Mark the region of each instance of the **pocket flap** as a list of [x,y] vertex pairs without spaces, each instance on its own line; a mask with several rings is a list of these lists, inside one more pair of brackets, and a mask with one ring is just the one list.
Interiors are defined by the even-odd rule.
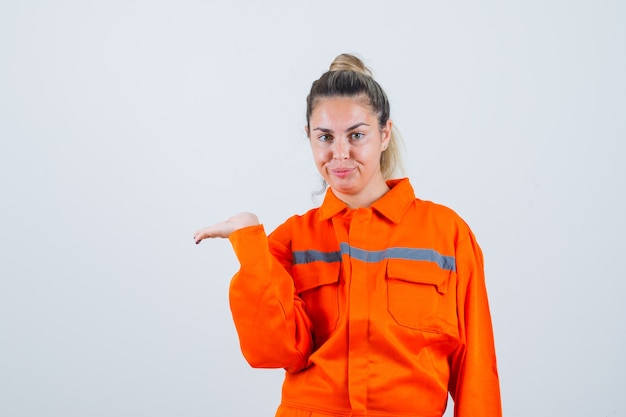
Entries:
[[439,293],[445,294],[446,290],[446,285],[451,272],[447,270],[442,269],[436,264],[432,262],[424,261],[389,259],[387,262],[387,278],[405,281],[411,283],[434,286]]
[[326,285],[338,283],[340,275],[340,262],[326,263],[319,263],[315,263],[295,265],[292,269],[295,288],[297,293],[299,293],[318,287]]

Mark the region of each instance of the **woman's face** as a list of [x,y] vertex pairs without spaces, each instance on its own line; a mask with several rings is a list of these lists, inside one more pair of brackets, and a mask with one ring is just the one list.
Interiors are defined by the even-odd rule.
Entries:
[[391,121],[381,128],[378,123],[377,115],[373,113],[365,98],[361,97],[330,97],[319,99],[311,114],[307,131],[317,169],[340,199],[346,200],[369,201],[367,205],[379,198],[388,189],[380,169],[381,152],[386,149],[390,138]]

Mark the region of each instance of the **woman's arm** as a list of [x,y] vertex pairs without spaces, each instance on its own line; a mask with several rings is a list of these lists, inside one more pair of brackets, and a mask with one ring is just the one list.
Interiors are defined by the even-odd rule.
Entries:
[[502,417],[500,394],[492,325],[485,283],[482,253],[471,232],[459,243],[457,249],[457,312],[459,320],[459,330],[462,344],[452,359],[450,390],[455,403],[455,417],[477,416],[488,417]]
[[[193,235],[196,244],[207,238],[229,238],[241,265],[240,269],[231,281],[230,292],[230,304],[234,322],[239,336],[242,353],[252,367],[283,368],[294,373],[306,367],[312,348],[311,323],[304,310],[304,302],[296,295],[291,270],[291,251],[288,242],[281,242],[268,238],[256,215],[249,213],[240,213],[227,220],[199,230]],[[289,225],[281,225],[283,233]],[[288,232],[281,235],[289,236]]]
[[295,294],[295,288],[291,272],[291,249],[282,243],[268,238],[262,225],[240,229],[229,237],[241,266],[231,283],[230,290],[230,304],[234,322],[238,331],[242,352],[252,367],[273,368],[281,367],[291,372],[296,372],[306,367],[312,348],[311,323],[305,312],[303,300]]

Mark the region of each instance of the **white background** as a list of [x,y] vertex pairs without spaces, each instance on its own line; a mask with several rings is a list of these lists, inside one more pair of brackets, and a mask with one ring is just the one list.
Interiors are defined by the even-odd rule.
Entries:
[[471,225],[484,251],[506,416],[623,416],[626,339],[624,244],[626,201],[626,7],[624,2],[535,0],[495,2],[399,1],[106,1],[1,0],[0,5],[0,407],[1,416],[272,416],[280,398],[281,370],[251,370],[241,356],[227,303],[228,282],[238,265],[227,240],[193,244],[193,231],[243,210],[256,212],[269,229],[319,203],[311,198],[319,184],[303,130],[305,97],[311,84],[340,52],[358,53],[370,67],[392,100],[392,117],[405,138],[408,173],[419,197],[451,206]]

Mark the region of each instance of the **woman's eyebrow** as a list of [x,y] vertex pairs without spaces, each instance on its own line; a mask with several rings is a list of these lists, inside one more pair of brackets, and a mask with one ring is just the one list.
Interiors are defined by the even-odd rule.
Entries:
[[[346,132],[353,130],[361,126],[365,126],[369,127],[370,125],[364,122],[359,122],[354,125],[347,128]],[[327,128],[319,127],[317,127],[312,130],[316,131],[320,131],[324,133],[332,133],[332,130]]]
[[352,126],[347,129],[346,128],[346,132],[353,130],[361,126],[365,126],[369,127],[370,125],[364,122],[360,122]]

